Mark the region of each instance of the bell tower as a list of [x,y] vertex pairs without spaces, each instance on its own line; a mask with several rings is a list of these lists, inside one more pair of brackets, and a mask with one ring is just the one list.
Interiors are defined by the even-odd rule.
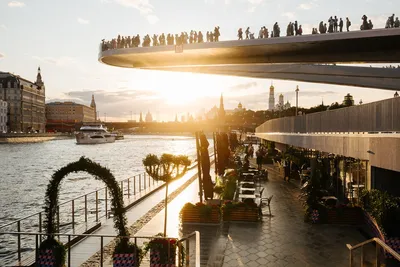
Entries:
[[96,105],[93,93],[92,95],[92,99],[91,102],[90,107],[94,109],[94,114],[95,122],[97,122],[97,114]]
[[39,87],[40,90],[44,85],[44,83],[42,79],[40,65],[38,68],[38,71],[35,84]]

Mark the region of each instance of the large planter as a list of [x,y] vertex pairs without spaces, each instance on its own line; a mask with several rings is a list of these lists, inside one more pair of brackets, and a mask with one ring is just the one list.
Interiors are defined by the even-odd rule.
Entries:
[[113,267],[138,267],[139,265],[136,253],[130,253],[128,254],[114,254],[113,257]]
[[177,240],[175,239],[155,239],[151,241],[150,241],[149,245],[150,249],[150,267],[175,267],[176,265],[176,256]]
[[38,257],[36,261],[36,265],[34,266],[43,267],[47,267],[56,266],[56,259],[55,257],[52,249],[42,249],[44,250],[39,250]]
[[210,211],[211,212],[204,213],[206,214],[201,213],[199,209],[183,209],[181,213],[181,217],[182,223],[220,223],[220,212],[218,207],[212,207]]
[[362,214],[362,209],[358,207],[346,207],[342,208],[339,208],[327,209],[327,215],[326,219],[328,224],[337,224],[356,225],[361,225],[364,223],[363,212]]
[[259,209],[255,207],[238,207],[227,210],[229,209],[224,209],[223,212],[223,221],[240,221],[257,222],[259,218]]

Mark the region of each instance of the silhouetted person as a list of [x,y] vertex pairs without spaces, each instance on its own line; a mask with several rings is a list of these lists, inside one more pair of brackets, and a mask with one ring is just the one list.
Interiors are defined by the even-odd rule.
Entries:
[[300,25],[297,32],[297,35],[302,35],[303,31],[302,29],[302,25]]
[[220,31],[219,29],[221,28],[218,26],[216,28],[215,26],[214,33],[214,38],[215,42],[218,42],[219,41]]
[[249,38],[250,31],[248,26],[245,32],[246,36],[246,39],[250,39]]
[[338,21],[337,16],[335,16],[333,21],[334,25],[334,32],[338,32]]
[[396,19],[394,23],[394,27],[397,28],[399,28],[400,26],[400,22],[398,17],[396,17]]
[[294,23],[294,32],[297,37],[298,34],[298,23],[296,20]]
[[203,37],[203,35],[201,31],[199,31],[198,36],[198,43],[203,43],[204,42]]
[[343,30],[343,23],[344,25],[342,18],[340,18],[338,26],[339,26],[339,31],[342,32]]
[[239,28],[238,33],[238,40],[243,40],[243,33],[242,28]]
[[349,31],[349,29],[351,25],[351,22],[347,16],[346,18],[346,28],[348,33]]
[[392,16],[390,16],[390,25],[392,29],[394,27],[395,19],[395,14],[392,14]]

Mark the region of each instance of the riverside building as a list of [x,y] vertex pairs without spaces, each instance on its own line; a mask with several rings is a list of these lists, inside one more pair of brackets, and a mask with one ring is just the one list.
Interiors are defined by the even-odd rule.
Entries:
[[0,100],[7,101],[8,105],[8,110],[7,119],[9,124],[8,130],[12,132],[45,132],[45,86],[42,79],[40,67],[39,67],[35,83],[30,81],[17,75],[5,72],[0,72]]
[[0,100],[0,134],[2,133],[6,133],[7,131],[7,116],[8,110],[7,106],[8,106],[6,101]]
[[52,131],[65,132],[71,132],[75,130],[75,125],[90,122],[96,122],[97,118],[96,107],[94,96],[92,96],[92,101],[90,106],[87,106],[73,102],[57,102],[47,103],[46,106],[47,131],[54,132]]

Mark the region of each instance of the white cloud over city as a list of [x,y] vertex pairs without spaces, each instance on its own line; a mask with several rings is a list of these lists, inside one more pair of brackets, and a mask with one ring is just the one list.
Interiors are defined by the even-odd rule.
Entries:
[[90,21],[82,18],[78,18],[77,21],[79,24],[89,24]]
[[26,6],[25,3],[17,1],[12,1],[8,3],[8,7],[15,8],[21,8]]
[[5,57],[6,56],[2,53],[0,53],[0,59]]

